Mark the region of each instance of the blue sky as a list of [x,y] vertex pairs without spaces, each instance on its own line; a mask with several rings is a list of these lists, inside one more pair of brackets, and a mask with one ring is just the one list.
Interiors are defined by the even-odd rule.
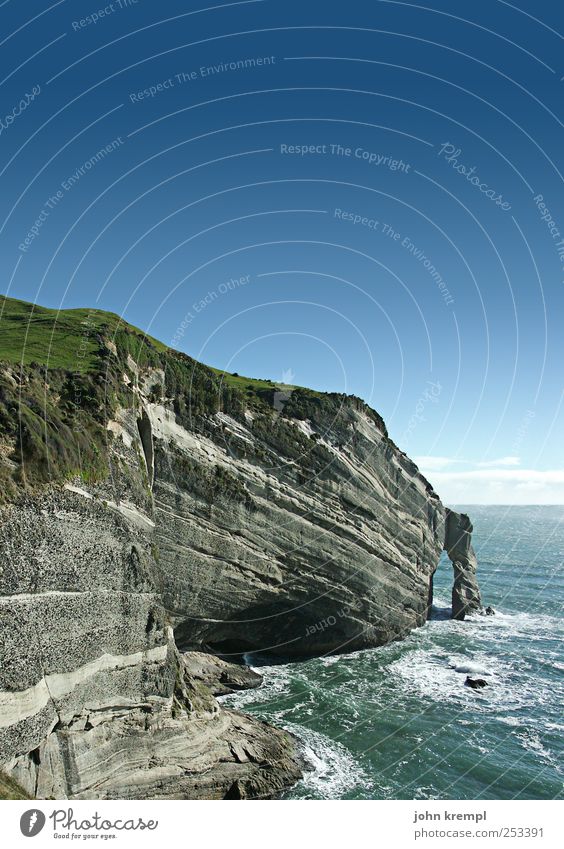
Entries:
[[360,395],[382,414],[397,445],[415,458],[446,502],[564,503],[564,451],[562,438],[564,243],[562,175],[562,11],[558,5],[492,0],[469,4],[436,0],[432,6],[384,0],[338,4],[268,0],[235,3],[173,2],[8,2],[0,3],[0,186],[0,238],[4,292],[52,307],[95,306],[120,313],[129,321],[211,365],[249,375],[280,380],[291,371],[296,384]]

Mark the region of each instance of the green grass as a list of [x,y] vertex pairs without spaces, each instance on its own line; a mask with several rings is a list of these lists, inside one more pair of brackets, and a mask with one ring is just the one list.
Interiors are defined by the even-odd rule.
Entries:
[[274,389],[279,387],[269,380],[258,379],[243,377],[237,374],[232,374],[213,367],[209,367],[212,372],[218,377],[220,381],[224,382],[226,385],[244,392],[255,392],[261,389]]
[[[289,420],[309,420],[320,437],[330,428],[332,441],[342,444],[347,441],[352,407],[367,413],[387,437],[383,420],[360,399],[336,393],[326,393],[228,373],[208,367],[152,338],[112,313],[87,309],[57,311],[0,295],[0,501],[11,501],[23,489],[80,476],[86,481],[99,481],[108,476],[110,465],[105,422],[116,417],[119,408],[137,406],[130,356],[140,368],[153,367],[164,372],[164,393],[170,401],[178,422],[191,431],[217,438],[214,415],[221,410],[245,424],[245,411],[252,410],[257,459],[268,463],[282,456],[301,467],[300,475],[319,473],[332,459],[323,445],[313,445]],[[212,497],[233,486],[233,481],[214,479],[201,484]],[[248,448],[234,440],[230,450],[244,453]],[[129,386],[122,378],[129,375]]]
[[71,372],[85,373],[95,370],[99,362],[100,335],[127,348],[137,361],[142,357],[146,340],[156,351],[166,351],[166,346],[151,337],[147,337],[140,331],[125,322],[117,314],[87,308],[58,311],[0,295],[0,359],[15,364],[29,365],[34,362],[52,369],[64,369]]
[[[114,342],[121,351],[128,353],[142,366],[143,358],[151,360],[151,351],[162,353],[170,350],[166,345],[127,323],[116,314],[104,311],[85,308],[64,310],[56,310],[0,295],[0,361],[26,365],[33,363],[46,366],[50,369],[62,369],[72,372],[84,373],[97,370],[100,362],[100,336]],[[255,394],[262,390],[275,390],[294,389],[294,386],[279,384],[270,380],[256,379],[228,373],[216,368],[207,367],[226,386],[247,394]]]
[[293,384],[287,384],[267,379],[263,379],[251,378],[226,372],[223,370],[208,366],[209,369],[226,385],[246,393],[255,393],[265,390],[286,391],[299,389],[300,390],[320,397],[327,394],[322,392],[310,389]]
[[118,407],[132,405],[135,401],[131,391],[123,381],[123,374],[129,372],[128,355],[140,366],[162,366],[162,359],[168,356],[166,346],[123,321],[113,313],[84,309],[59,311],[0,296],[0,448],[16,469],[0,461],[0,502],[13,499],[21,489],[78,476],[87,481],[103,480],[109,472],[106,427],[107,418],[113,418]]

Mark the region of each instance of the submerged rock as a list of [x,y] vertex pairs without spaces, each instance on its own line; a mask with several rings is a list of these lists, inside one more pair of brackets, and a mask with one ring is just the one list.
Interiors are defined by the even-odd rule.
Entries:
[[465,681],[465,685],[471,688],[476,689],[480,689],[488,686],[487,680],[481,679],[473,679],[468,675]]

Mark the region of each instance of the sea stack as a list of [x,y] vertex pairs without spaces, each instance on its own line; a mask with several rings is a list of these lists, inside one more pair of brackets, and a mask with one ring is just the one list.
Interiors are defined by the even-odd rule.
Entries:
[[452,619],[463,620],[468,613],[482,610],[481,598],[476,576],[477,560],[471,541],[473,526],[467,514],[454,512],[447,507],[445,525],[445,549],[453,565],[454,573],[454,580],[452,592]]

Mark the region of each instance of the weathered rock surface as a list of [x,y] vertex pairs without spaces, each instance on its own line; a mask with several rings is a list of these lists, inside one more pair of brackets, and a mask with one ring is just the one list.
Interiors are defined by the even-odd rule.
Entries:
[[[226,388],[211,370],[120,325],[116,317],[103,314],[89,338],[94,366],[80,380],[62,368],[50,376],[42,365],[0,370],[0,543],[0,767],[31,795],[76,798],[248,798],[274,795],[300,777],[300,760],[293,738],[254,719],[221,709],[206,684],[218,693],[252,684],[253,673],[194,653],[204,651],[227,657],[260,650],[284,658],[380,646],[425,623],[432,601],[432,581],[443,548],[454,564],[453,615],[459,618],[480,606],[469,517],[447,510],[413,462],[393,444],[380,417],[358,399],[289,388],[280,393],[270,382],[239,379]],[[62,358],[75,324],[67,315]],[[145,345],[143,366],[130,354]],[[114,321],[116,345],[104,335]],[[28,316],[15,304],[15,319]],[[83,474],[68,482],[77,467]]]
[[[382,645],[426,622],[431,579],[444,544],[444,506],[412,462],[396,448],[370,416],[351,405],[342,407],[338,425],[330,420],[316,422],[324,437],[303,436],[317,433],[311,421],[284,421],[309,458],[310,472],[297,462],[274,456],[251,422],[246,426],[221,414],[209,435],[193,434],[178,424],[165,405],[148,405],[153,434],[155,465],[155,537],[160,554],[160,579],[164,602],[174,624],[177,641],[184,650],[201,648],[224,655],[263,651],[281,656],[302,656]],[[225,481],[212,498],[203,490],[202,481]]]
[[134,708],[116,705],[104,712],[86,710],[69,725],[55,729],[34,751],[32,757],[19,757],[11,767],[11,775],[36,798],[105,799],[209,799],[238,798],[243,792],[247,798],[268,798],[276,795],[301,778],[301,765],[292,742],[287,734],[255,719],[214,706],[208,714],[198,709],[195,715],[171,712],[169,705],[156,708],[148,704]]
[[203,684],[210,689],[214,696],[231,694],[236,691],[259,687],[263,681],[262,676],[248,667],[240,664],[230,663],[218,657],[200,652],[183,652],[182,659],[184,667],[190,678]]
[[473,527],[467,515],[458,513],[447,508],[446,517],[445,549],[453,565],[454,573],[454,580],[452,594],[452,618],[463,620],[468,613],[482,610],[481,598],[476,576],[477,560],[471,542]]
[[0,645],[0,765],[33,798],[177,798],[270,797],[294,783],[301,776],[301,760],[291,737],[257,720],[221,709],[208,689],[190,673],[179,654],[155,582],[153,523],[147,491],[138,481],[142,469],[135,448],[135,416],[130,416],[130,432],[125,428],[114,453],[114,477],[108,488],[78,485],[26,497],[0,511]]

